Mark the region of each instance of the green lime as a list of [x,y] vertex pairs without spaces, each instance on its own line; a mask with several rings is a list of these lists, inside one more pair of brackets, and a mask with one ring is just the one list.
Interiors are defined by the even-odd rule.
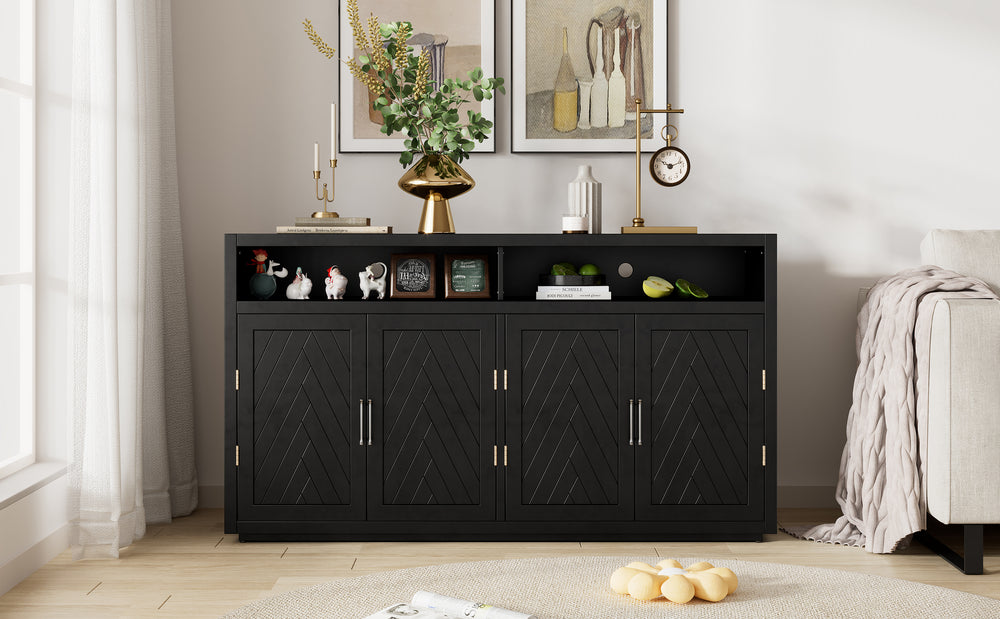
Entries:
[[588,263],[581,266],[578,270],[578,275],[598,275],[601,273],[600,269],[596,265]]
[[577,275],[577,272],[575,268],[571,263],[566,262],[562,262],[553,265],[551,269],[551,275]]
[[659,298],[667,296],[674,290],[674,286],[668,281],[662,278],[654,276],[651,276],[642,282],[642,287],[644,294],[651,298]]
[[680,297],[692,297],[698,299],[704,299],[709,297],[708,293],[700,287],[684,279],[679,279],[674,283]]

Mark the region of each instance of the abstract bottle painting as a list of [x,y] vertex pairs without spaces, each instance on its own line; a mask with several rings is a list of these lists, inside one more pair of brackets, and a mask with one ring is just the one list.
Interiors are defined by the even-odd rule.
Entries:
[[[649,105],[647,85],[653,83],[656,72],[666,73],[664,66],[654,68],[647,59],[654,58],[650,37],[640,36],[644,25],[653,23],[657,11],[654,0],[524,0],[524,107],[525,139],[634,139],[636,116],[635,98],[640,98]],[[638,118],[644,139],[653,136],[653,122],[646,114]]]
[[[643,152],[653,152],[662,145],[661,130],[666,124],[665,115],[636,112],[636,97],[642,100],[642,109],[664,109],[668,103],[668,0],[512,0],[511,78],[511,144],[513,152],[629,152],[635,150],[637,123]],[[570,105],[575,94],[575,118]]]

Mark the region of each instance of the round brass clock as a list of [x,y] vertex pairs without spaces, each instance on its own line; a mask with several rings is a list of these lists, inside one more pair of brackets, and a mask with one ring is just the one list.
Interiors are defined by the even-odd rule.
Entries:
[[687,179],[690,169],[690,162],[686,152],[674,146],[665,146],[657,151],[650,160],[650,173],[654,180],[661,185],[669,187],[678,185]]

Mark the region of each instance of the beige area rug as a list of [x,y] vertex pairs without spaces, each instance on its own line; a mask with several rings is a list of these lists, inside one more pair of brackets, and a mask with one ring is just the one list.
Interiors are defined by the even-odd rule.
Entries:
[[657,557],[572,557],[489,561],[451,564],[378,573],[354,578],[345,578],[267,598],[236,610],[226,617],[263,619],[316,618],[354,619],[364,617],[397,602],[407,602],[418,589],[464,599],[470,599],[534,615],[539,619],[623,618],[636,619],[672,617],[697,618],[885,618],[898,619],[922,617],[1000,618],[1000,601],[993,599],[919,583],[843,571],[778,564],[705,558],[678,559],[685,565],[704,560],[732,569],[739,578],[739,588],[722,602],[710,603],[695,599],[682,606],[661,599],[642,603],[612,592],[608,584],[612,571],[634,559],[654,564],[662,559]]

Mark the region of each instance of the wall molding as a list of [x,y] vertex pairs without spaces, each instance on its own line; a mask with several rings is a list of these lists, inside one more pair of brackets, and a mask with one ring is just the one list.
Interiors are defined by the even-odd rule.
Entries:
[[223,485],[199,485],[198,492],[198,509],[209,508],[224,508],[224,498],[225,494]]
[[817,485],[777,485],[777,508],[838,508],[835,496],[837,486]]
[[70,527],[68,523],[40,541],[18,556],[0,567],[0,597],[64,551],[69,547]]

